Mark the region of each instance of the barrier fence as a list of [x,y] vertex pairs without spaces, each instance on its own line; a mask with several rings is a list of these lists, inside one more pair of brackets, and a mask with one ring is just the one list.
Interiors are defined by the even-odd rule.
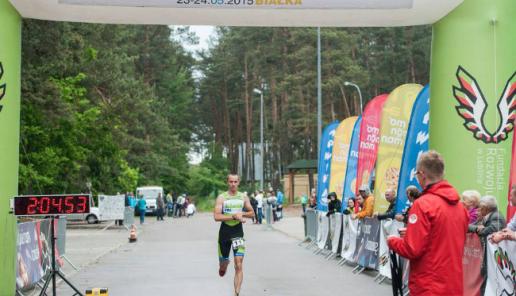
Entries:
[[[316,246],[316,254],[327,252],[331,254],[340,254],[341,259],[338,264],[346,263],[355,266],[354,273],[359,273],[365,269],[375,270],[379,272],[375,279],[380,283],[386,278],[391,278],[390,260],[389,251],[386,240],[389,235],[398,235],[398,228],[405,227],[403,223],[393,220],[379,221],[374,218],[367,218],[360,220],[354,220],[348,215],[335,214],[327,217],[325,212],[308,209],[305,215],[306,242],[311,242],[305,247],[310,248]],[[516,295],[516,241],[503,241],[498,244],[488,243],[486,247],[487,279],[485,294],[487,296]],[[480,290],[482,279],[480,272],[484,254],[484,249],[477,234],[468,232],[466,239],[463,258],[464,295],[471,296],[481,295]],[[401,257],[401,268],[403,272],[401,281],[406,292],[409,278],[409,261]]]
[[306,231],[305,235],[307,240],[313,243],[316,239],[318,234],[318,226],[317,213],[315,210],[311,209],[307,209],[305,213],[305,227]]

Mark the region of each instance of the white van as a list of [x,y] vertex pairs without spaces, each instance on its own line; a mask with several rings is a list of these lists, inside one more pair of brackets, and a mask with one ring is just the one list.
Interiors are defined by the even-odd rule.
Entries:
[[143,187],[138,187],[136,190],[136,196],[138,199],[141,195],[145,198],[146,204],[146,213],[155,213],[157,209],[156,202],[159,193],[161,193],[161,195],[164,199],[164,192],[163,187],[157,186],[145,186]]

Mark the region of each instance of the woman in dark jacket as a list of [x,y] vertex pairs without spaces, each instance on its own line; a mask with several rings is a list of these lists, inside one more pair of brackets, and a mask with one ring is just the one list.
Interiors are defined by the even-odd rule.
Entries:
[[335,192],[331,192],[328,196],[328,198],[330,201],[328,204],[328,211],[327,216],[329,216],[335,213],[340,213],[341,211],[341,201],[337,199],[337,196]]

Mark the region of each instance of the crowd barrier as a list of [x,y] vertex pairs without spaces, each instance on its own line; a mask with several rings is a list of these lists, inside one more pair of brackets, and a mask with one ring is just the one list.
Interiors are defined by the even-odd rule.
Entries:
[[333,254],[337,254],[339,250],[341,239],[342,241],[342,214],[338,213],[334,213],[336,214],[330,216],[330,233],[331,249],[331,253]]
[[[389,235],[399,235],[398,230],[405,225],[400,222],[392,220],[379,221],[373,218],[367,218],[360,220],[354,220],[348,215],[335,214],[327,218],[326,213],[309,209],[306,213],[305,226],[307,230],[307,241],[311,241],[307,248],[316,246],[316,254],[327,252],[332,254],[339,253],[342,259],[338,263],[342,265],[346,263],[355,266],[354,274],[366,269],[379,271],[375,280],[380,283],[387,278],[391,279],[390,260],[389,251],[386,240]],[[487,269],[488,273],[485,296],[516,295],[516,241],[504,241],[498,244],[487,243]],[[480,272],[483,260],[484,250],[479,238],[475,233],[467,233],[463,257],[464,295],[471,296],[480,295],[480,287],[482,283]],[[402,281],[406,291],[409,276],[409,262],[401,257]]]
[[123,224],[127,227],[131,227],[129,226],[135,223],[135,211],[133,207],[125,207],[124,211],[124,215]]
[[318,220],[318,231],[317,242],[317,246],[320,250],[324,250],[328,246],[327,241],[328,243],[329,225],[329,220],[325,212],[321,212],[319,211],[317,212]]
[[318,233],[318,220],[317,213],[318,212],[313,209],[307,209],[305,213],[305,227],[306,231],[305,238],[308,241],[312,242],[316,241]]

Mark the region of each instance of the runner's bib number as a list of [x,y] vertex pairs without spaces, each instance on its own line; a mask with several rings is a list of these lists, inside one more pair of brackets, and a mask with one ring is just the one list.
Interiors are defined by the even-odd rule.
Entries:
[[239,249],[240,247],[244,246],[244,239],[242,238],[237,238],[232,240],[232,248],[235,250]]

